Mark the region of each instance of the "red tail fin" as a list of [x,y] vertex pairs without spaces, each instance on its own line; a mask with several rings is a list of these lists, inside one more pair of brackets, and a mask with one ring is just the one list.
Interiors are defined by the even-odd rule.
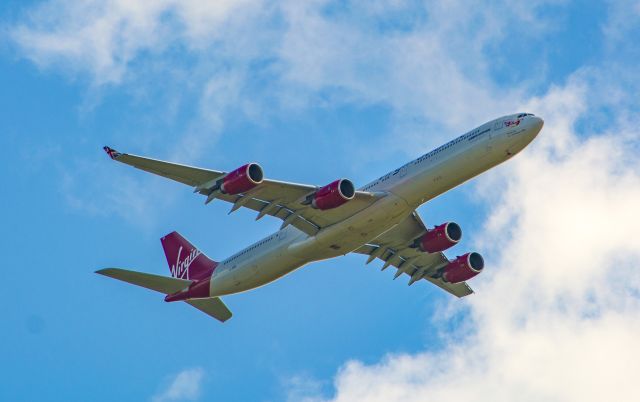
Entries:
[[210,276],[218,263],[209,258],[178,233],[174,231],[161,239],[162,244],[172,277],[190,280],[200,280]]

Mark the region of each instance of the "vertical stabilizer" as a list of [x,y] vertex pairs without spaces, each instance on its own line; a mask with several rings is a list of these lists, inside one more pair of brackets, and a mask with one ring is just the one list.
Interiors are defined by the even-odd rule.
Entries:
[[187,280],[199,280],[210,277],[218,263],[209,258],[203,253],[177,232],[175,231],[160,239],[162,244],[172,277]]

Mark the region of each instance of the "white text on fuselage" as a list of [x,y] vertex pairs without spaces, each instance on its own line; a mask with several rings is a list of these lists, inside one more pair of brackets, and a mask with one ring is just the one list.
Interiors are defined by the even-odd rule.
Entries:
[[389,173],[364,187],[362,190],[366,191],[372,188],[394,176],[403,169],[407,168],[411,165],[417,165],[437,155],[443,151],[465,140],[472,141],[491,131],[488,123],[471,131],[427,153],[401,167]]

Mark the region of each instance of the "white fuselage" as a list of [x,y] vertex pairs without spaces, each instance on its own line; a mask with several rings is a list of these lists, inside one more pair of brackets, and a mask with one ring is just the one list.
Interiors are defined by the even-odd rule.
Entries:
[[386,194],[375,203],[343,221],[322,229],[312,237],[290,225],[250,246],[220,263],[211,277],[211,296],[219,296],[241,292],[267,284],[311,262],[346,254],[375,239],[398,224],[422,204],[505,161],[526,147],[539,132],[543,124],[542,119],[529,114],[516,114],[490,121],[364,186],[360,190]]

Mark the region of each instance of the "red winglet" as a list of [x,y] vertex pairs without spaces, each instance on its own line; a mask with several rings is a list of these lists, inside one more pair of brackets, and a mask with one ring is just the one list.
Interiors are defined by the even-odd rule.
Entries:
[[103,148],[106,153],[108,154],[111,159],[115,159],[121,155],[119,152],[107,146],[104,146]]

